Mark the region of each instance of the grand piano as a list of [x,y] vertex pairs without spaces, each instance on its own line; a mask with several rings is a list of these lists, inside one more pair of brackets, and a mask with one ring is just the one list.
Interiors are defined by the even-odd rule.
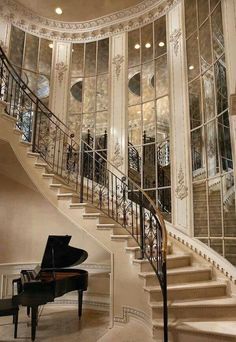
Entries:
[[86,270],[71,268],[65,268],[68,267],[80,264],[87,259],[88,254],[85,250],[68,246],[72,236],[67,235],[63,236],[50,235],[48,238],[42,262],[41,267],[37,266],[35,270],[21,270],[21,277],[13,280],[13,292],[15,287],[17,288],[17,294],[13,298],[14,302],[20,305],[26,306],[28,314],[31,312],[31,338],[33,342],[35,340],[38,315],[38,306],[43,305],[49,302],[53,302],[56,297],[59,297],[71,291],[78,290],[78,316],[81,317],[82,313],[82,305],[83,291],[87,291],[88,281],[88,273]]

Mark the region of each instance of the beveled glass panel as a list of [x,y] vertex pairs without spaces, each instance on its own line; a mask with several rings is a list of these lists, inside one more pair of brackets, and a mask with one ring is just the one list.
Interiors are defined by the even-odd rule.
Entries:
[[208,220],[207,215],[208,217],[207,208],[207,199],[206,182],[200,182],[202,183],[197,183],[193,184],[193,197],[194,219],[194,236],[198,237],[199,236],[204,237],[208,236]]
[[154,92],[155,94],[153,83],[152,85],[152,80],[154,73],[154,63],[152,60],[151,62],[143,64],[142,67],[142,100],[143,102],[152,100],[154,97]]
[[52,55],[52,50],[54,50],[50,48],[49,45],[52,44],[52,41],[46,39],[42,39],[41,37],[40,44],[39,63],[39,73],[41,73],[50,76],[51,71]]
[[137,106],[132,106],[128,108],[128,128],[129,142],[133,144],[134,145],[140,145],[141,143],[142,134],[141,127],[142,127],[141,122],[141,106],[139,105],[135,105]]
[[187,60],[188,72],[188,76],[189,80],[191,80],[197,76],[198,74],[199,76],[199,56],[198,45],[197,34],[195,33],[188,39],[186,43],[187,45]]
[[72,47],[72,57],[71,70],[72,76],[83,76],[84,72],[83,68],[84,66],[84,44],[73,44]]
[[220,239],[214,239],[210,240],[210,247],[218,253],[218,254],[223,255],[223,241]]
[[225,258],[234,265],[236,266],[236,240],[226,240],[224,241],[225,245]]
[[97,111],[100,111],[107,110],[108,106],[108,75],[106,74],[101,75],[97,76],[97,84],[96,99]]
[[158,206],[162,213],[164,217],[167,221],[171,221],[171,189],[169,188],[165,188],[167,189],[162,189],[158,190]]
[[22,66],[23,54],[24,46],[25,32],[16,27],[12,25],[11,28],[10,45],[9,54],[9,58],[13,64],[20,67]]
[[215,72],[216,92],[217,112],[219,114],[228,108],[228,100],[227,87],[226,72],[225,59],[223,55],[215,64],[214,72]]
[[69,96],[70,96],[69,101],[69,112],[72,113],[81,113],[82,111],[82,107],[83,83],[83,79],[81,78],[71,79],[71,84]]
[[74,140],[77,142],[79,142],[80,139],[81,123],[82,118],[80,114],[74,114],[70,113],[68,116],[68,126],[71,132],[75,135]]
[[144,189],[155,188],[156,186],[156,164],[155,155],[156,157],[155,148],[155,144],[149,144],[143,146],[143,187]]
[[219,4],[215,10],[214,11],[211,18],[212,26],[212,30],[213,50],[213,55],[214,59],[218,59],[222,54],[224,51],[224,42],[223,29],[222,18],[221,5],[219,2]]
[[85,74],[86,76],[90,76],[95,75],[96,71],[96,42],[92,42],[90,43],[86,43],[85,54]]
[[153,83],[157,83],[156,84],[156,97],[160,97],[164,95],[168,94],[168,78],[167,59],[167,55],[164,55],[155,60],[155,82],[153,79]]
[[203,135],[202,128],[198,128],[200,129],[194,130],[191,134],[191,144],[192,164],[193,176],[193,180],[197,180],[202,179],[206,177],[206,173],[204,159],[204,154]]
[[215,178],[208,181],[208,198],[209,218],[209,222],[210,236],[213,237],[221,237],[222,235],[222,218],[221,197],[221,178],[219,177],[220,178]]
[[150,25],[145,25],[145,26],[141,28],[141,49],[142,57],[141,55],[142,60],[142,64],[143,63],[147,62],[153,59],[153,24],[148,24]]
[[225,174],[222,178],[223,201],[223,215],[224,231],[224,235],[227,237],[235,237],[236,235],[235,226],[236,228],[236,219],[235,198],[234,177],[233,171],[229,173]]
[[84,78],[84,87],[83,106],[83,112],[85,113],[89,112],[93,112],[95,111],[96,93],[96,78],[94,77]]
[[98,150],[103,150],[107,148],[107,139],[108,121],[108,114],[105,110],[104,112],[100,112],[96,114],[96,124],[95,135],[96,139],[95,148]]
[[24,64],[23,67],[30,70],[35,71],[37,70],[38,58],[39,38],[33,35],[29,34],[26,33],[25,48]]
[[195,80],[189,84],[189,97],[190,117],[190,121],[191,129],[192,129],[202,124],[202,120],[201,101],[201,92],[200,81],[201,80],[197,79]]
[[163,187],[172,185],[171,184],[171,174],[170,161],[170,157],[169,142],[165,142],[157,146],[157,163],[158,183],[158,187]]
[[202,77],[202,85],[203,89],[202,93],[203,99],[203,103],[204,119],[206,123],[208,121],[216,115],[215,110],[215,94],[214,85],[213,68],[210,68],[210,69],[206,71]]
[[109,62],[109,39],[107,38],[108,39],[99,40],[98,43],[98,54],[97,67],[98,73],[104,73],[108,72]]
[[221,1],[219,0],[210,0],[210,6],[211,10],[215,8],[215,6]]
[[138,67],[131,68],[129,69],[128,74],[128,104],[131,105],[137,104],[141,102],[141,77],[140,66],[136,66]]
[[155,141],[156,131],[156,123],[155,110],[154,101],[149,101],[151,102],[144,103],[142,107],[143,109],[143,144],[153,142]]
[[201,69],[203,72],[207,69],[208,69],[212,62],[212,54],[211,43],[210,24],[209,19],[200,27],[199,32],[200,54],[200,57]]
[[196,4],[196,0],[185,0],[185,19],[186,35],[187,37],[197,29],[197,15]]
[[206,149],[207,163],[208,173],[208,177],[211,177],[215,175],[219,172],[219,164],[217,146],[217,140],[216,131],[215,120],[214,120],[210,122],[205,126],[205,133]]
[[228,113],[227,111],[218,117],[218,135],[219,151],[222,171],[231,171],[233,168],[232,154],[231,143],[230,131]]
[[207,17],[209,14],[209,7],[208,0],[197,0],[198,10],[198,25],[200,26]]
[[137,30],[131,31],[128,34],[128,65],[129,67],[134,66],[140,64],[140,53],[141,47],[140,36],[140,32],[138,28]]
[[169,131],[169,102],[168,95],[157,100],[156,101],[156,106],[157,124],[157,129],[158,131],[162,130],[163,132],[168,133]]
[[37,81],[36,92],[36,96],[41,99],[44,99],[48,97],[49,95],[50,89],[49,78],[44,75],[37,75]]
[[160,17],[162,18],[157,19],[154,23],[154,33],[155,51],[155,57],[157,57],[164,54],[167,50],[166,43],[166,17],[164,16]]

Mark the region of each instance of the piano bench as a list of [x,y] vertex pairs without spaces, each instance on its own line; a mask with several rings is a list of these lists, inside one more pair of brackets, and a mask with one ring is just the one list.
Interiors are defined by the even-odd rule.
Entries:
[[12,298],[8,298],[10,299],[0,299],[0,317],[3,316],[13,316],[13,324],[15,325],[14,330],[14,338],[17,338],[17,334],[18,318],[18,313],[19,309],[18,305],[13,302]]

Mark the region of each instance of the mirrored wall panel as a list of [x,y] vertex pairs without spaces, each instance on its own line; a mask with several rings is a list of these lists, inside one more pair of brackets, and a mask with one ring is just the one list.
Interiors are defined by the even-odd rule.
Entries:
[[171,220],[170,160],[169,139],[170,120],[169,115],[169,91],[167,61],[166,30],[166,19],[164,15],[158,20],[139,29],[128,32],[128,79],[127,83],[128,93],[128,145],[129,175],[135,182],[141,186],[159,207],[163,213],[166,219]]
[[192,163],[193,199],[194,233],[200,240],[228,259],[232,263],[236,266],[236,237],[235,188],[234,181],[228,106],[227,79],[227,72],[224,49],[224,35],[223,31],[221,1],[195,0],[185,0],[185,16],[188,78],[190,127]]

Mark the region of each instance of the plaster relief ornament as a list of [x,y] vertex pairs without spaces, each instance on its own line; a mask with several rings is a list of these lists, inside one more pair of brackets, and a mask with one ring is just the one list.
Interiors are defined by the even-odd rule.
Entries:
[[179,169],[178,176],[178,185],[175,191],[176,193],[176,197],[182,200],[187,196],[188,196],[188,189],[186,185],[185,186],[184,175],[183,170],[181,164]]
[[68,67],[68,66],[63,63],[65,62],[59,62],[55,64],[57,65],[56,66],[55,68],[58,74],[58,79],[60,86],[62,82],[64,77],[64,73],[67,71]]
[[178,55],[179,45],[179,40],[182,34],[181,29],[175,29],[170,36],[170,41],[173,45],[174,47],[174,51],[176,56]]
[[117,142],[114,149],[114,155],[111,160],[114,165],[118,168],[122,166],[123,165],[123,161],[124,159],[121,155],[121,150],[119,142],[117,140]]
[[124,56],[122,56],[118,54],[113,58],[112,64],[114,64],[115,68],[115,70],[117,78],[118,80],[121,70],[121,66],[124,61]]

